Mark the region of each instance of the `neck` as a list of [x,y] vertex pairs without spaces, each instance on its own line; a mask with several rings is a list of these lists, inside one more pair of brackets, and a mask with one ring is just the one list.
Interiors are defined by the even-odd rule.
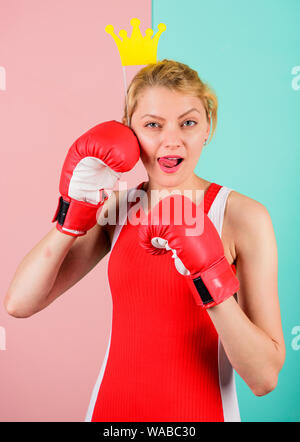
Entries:
[[[161,191],[170,192],[174,191],[178,191],[182,194],[186,193],[193,201],[193,202],[198,204],[204,196],[204,192],[205,192],[211,183],[199,177],[193,173],[188,179],[182,182],[175,186],[164,186],[149,177],[149,181],[144,184],[143,189],[147,194],[147,198],[149,202],[151,207],[157,203],[157,193]],[[161,195],[159,198],[166,196],[165,194],[161,193]],[[153,193],[152,191],[157,191]]]

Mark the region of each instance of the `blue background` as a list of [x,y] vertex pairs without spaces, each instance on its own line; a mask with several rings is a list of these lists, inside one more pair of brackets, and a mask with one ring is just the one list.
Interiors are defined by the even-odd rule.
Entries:
[[169,58],[185,63],[198,72],[201,79],[210,84],[215,91],[219,100],[218,123],[213,140],[203,151],[195,172],[203,178],[229,187],[254,199],[266,206],[272,219],[278,246],[279,264],[279,294],[283,328],[287,352],[285,364],[280,374],[277,388],[266,396],[256,397],[242,379],[236,374],[237,391],[242,421],[300,421],[299,386],[298,376],[299,372],[300,352],[297,336],[292,334],[292,330],[300,324],[299,312],[300,274],[298,258],[299,244],[298,232],[300,192],[298,182],[300,158],[299,150],[300,128],[300,35],[299,31],[300,9],[300,0],[253,0],[249,2],[242,0],[191,0],[187,2],[168,0],[152,0],[152,26],[155,31],[159,22],[167,24],[167,31],[162,35],[158,47],[158,59]]

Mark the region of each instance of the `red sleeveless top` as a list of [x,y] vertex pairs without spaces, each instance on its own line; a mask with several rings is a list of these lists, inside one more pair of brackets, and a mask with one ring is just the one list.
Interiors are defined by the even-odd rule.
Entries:
[[[224,417],[219,382],[218,351],[218,336],[214,326],[207,312],[196,304],[184,278],[176,269],[170,254],[156,255],[148,254],[138,243],[137,226],[132,225],[126,220],[112,249],[108,266],[108,274],[113,306],[111,341],[107,363],[92,414],[92,421],[119,421],[123,422],[154,421],[172,422],[187,421],[224,421]],[[204,209],[207,214],[210,207],[221,186],[212,182],[204,196]]]

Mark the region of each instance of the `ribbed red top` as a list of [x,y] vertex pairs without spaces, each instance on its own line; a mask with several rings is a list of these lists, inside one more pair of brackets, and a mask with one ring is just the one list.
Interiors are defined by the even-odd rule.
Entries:
[[[113,304],[112,331],[109,355],[91,421],[121,421],[125,422],[152,421],[176,422],[185,421],[224,421],[218,374],[218,336],[207,312],[196,305],[185,280],[176,269],[169,253],[162,255],[153,255],[146,253],[138,243],[137,227],[128,223],[123,226],[111,253],[108,268],[108,274]],[[205,212],[207,213],[215,197],[221,186],[212,182],[205,195]]]

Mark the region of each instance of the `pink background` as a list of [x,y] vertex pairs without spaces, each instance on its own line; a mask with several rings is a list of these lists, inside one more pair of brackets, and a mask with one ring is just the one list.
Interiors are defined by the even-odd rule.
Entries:
[[[120,58],[113,39],[103,31],[107,24],[113,24],[117,34],[121,28],[131,29],[129,22],[132,17],[140,18],[142,32],[151,25],[151,0],[111,0],[107,2],[96,0],[78,1],[0,0],[0,66],[6,69],[6,90],[0,90],[0,138],[2,166],[0,177],[2,190],[1,243],[1,275],[0,336],[7,341],[0,343],[0,421],[84,421],[92,390],[105,354],[111,323],[111,301],[107,276],[108,255],[87,276],[48,307],[30,318],[19,319],[9,316],[3,306],[3,299],[19,262],[54,225],[50,223],[57,205],[60,172],[67,150],[76,138],[98,123],[112,119],[121,120],[124,101],[124,88]],[[127,179],[130,188],[147,177],[140,161],[133,171],[123,175],[122,180]],[[130,68],[128,81],[139,67]]]

